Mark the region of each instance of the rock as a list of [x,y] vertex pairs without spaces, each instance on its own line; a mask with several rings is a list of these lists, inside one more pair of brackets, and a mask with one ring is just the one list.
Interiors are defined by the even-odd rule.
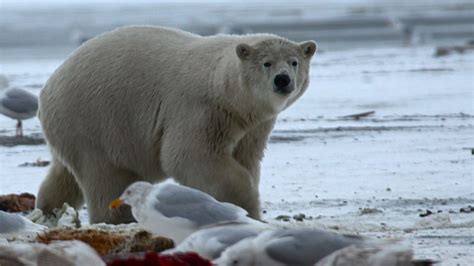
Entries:
[[360,215],[372,214],[380,213],[384,212],[376,208],[370,208],[366,207],[368,208],[359,208],[359,211]]
[[24,193],[20,194],[15,194],[1,195],[0,198],[0,210],[8,212],[28,212],[34,209],[35,203],[35,197],[33,194],[27,193]]
[[455,53],[462,54],[468,51],[473,51],[474,49],[474,45],[470,44],[472,43],[467,43],[466,45],[450,46],[441,46],[436,48],[434,55],[436,57],[440,57],[448,55]]
[[49,165],[50,163],[50,161],[38,159],[34,162],[26,162],[19,165],[19,167],[45,167]]
[[299,221],[304,221],[302,220],[306,219],[306,215],[302,213],[295,215],[293,217],[294,220]]
[[469,213],[474,212],[474,207],[470,205],[469,205],[466,207],[460,208],[459,212],[462,213]]
[[280,215],[276,217],[275,220],[283,221],[287,222],[290,221],[291,217],[288,215]]
[[365,117],[370,116],[375,114],[375,111],[370,111],[366,112],[360,113],[348,115],[340,117],[341,118],[346,119],[350,119],[359,120],[363,117]]
[[432,214],[433,214],[433,212],[429,210],[425,210],[427,211],[424,213],[420,213],[419,216],[422,217],[426,217]]

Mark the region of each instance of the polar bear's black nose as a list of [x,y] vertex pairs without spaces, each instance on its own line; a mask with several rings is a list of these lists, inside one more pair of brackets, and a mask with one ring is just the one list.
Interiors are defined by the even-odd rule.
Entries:
[[283,88],[287,86],[291,81],[290,77],[288,75],[284,74],[279,74],[275,76],[274,81],[274,83],[278,89]]

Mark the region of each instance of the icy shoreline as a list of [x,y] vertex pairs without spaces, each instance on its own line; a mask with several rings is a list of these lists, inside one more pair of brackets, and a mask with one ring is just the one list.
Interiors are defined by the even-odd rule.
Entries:
[[[287,226],[305,226],[330,229],[380,237],[402,237],[415,247],[416,257],[442,259],[442,265],[469,265],[474,263],[471,255],[473,246],[474,213],[462,213],[460,209],[474,204],[473,157],[470,150],[474,142],[474,122],[473,89],[474,53],[433,58],[434,47],[371,49],[321,53],[314,59],[310,88],[299,102],[280,115],[262,163],[261,196],[265,220]],[[46,145],[22,146],[10,147],[0,146],[0,194],[27,192],[35,193],[47,171],[47,167],[18,167],[23,163],[51,159]],[[38,94],[42,85],[62,60],[16,58],[10,54],[7,60],[0,62],[0,67],[9,78],[13,86],[18,86]],[[14,134],[14,121],[0,115],[1,136]],[[40,134],[39,121],[35,119],[24,122],[25,134]],[[342,116],[374,110],[375,114],[357,120],[342,118]],[[274,219],[281,215],[289,215],[289,222]],[[87,213],[82,209],[79,214],[82,221],[87,221]],[[292,217],[301,213],[307,217],[297,221]],[[420,218],[429,209],[433,214]]]

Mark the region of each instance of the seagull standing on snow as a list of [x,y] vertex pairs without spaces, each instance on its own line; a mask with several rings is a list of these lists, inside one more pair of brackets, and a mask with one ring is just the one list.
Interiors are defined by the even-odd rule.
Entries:
[[38,233],[47,229],[47,227],[34,223],[28,219],[24,217],[19,214],[0,211],[0,236],[5,235],[17,234],[24,233],[29,234],[34,233]]
[[131,206],[132,213],[137,222],[147,229],[156,234],[171,238],[178,244],[191,234],[196,231],[203,228],[225,222],[261,223],[248,217],[247,211],[233,204],[220,202],[208,194],[192,188],[180,185],[171,179],[154,185],[147,182],[136,182],[130,185],[124,192],[121,197],[113,201],[110,205],[111,208],[117,208],[124,203]]
[[36,114],[38,109],[38,100],[36,96],[24,90],[17,88],[12,88],[5,91],[2,96],[0,93],[0,113],[6,116],[17,120],[16,132],[16,136],[23,136],[22,120],[33,118]]
[[[236,266],[241,265],[250,266],[254,265],[271,266],[297,265],[302,266],[343,266],[356,265],[381,266],[430,265],[432,264],[416,264],[412,261],[413,253],[410,248],[400,248],[400,245],[380,241],[370,240],[357,236],[342,235],[324,231],[312,229],[280,229],[262,232],[258,237],[245,239],[230,247],[223,252],[220,258],[214,261],[218,266]],[[338,252],[335,257],[324,260],[323,259],[334,252]],[[351,260],[337,260],[344,257],[351,257]]]

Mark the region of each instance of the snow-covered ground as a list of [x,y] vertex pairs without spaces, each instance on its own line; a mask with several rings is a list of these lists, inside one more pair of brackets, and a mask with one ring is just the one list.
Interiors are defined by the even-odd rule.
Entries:
[[[474,213],[459,212],[461,208],[474,204],[474,157],[471,153],[474,143],[474,53],[458,54],[438,58],[432,57],[434,47],[395,48],[326,52],[318,54],[313,60],[310,87],[305,95],[293,106],[280,115],[262,165],[261,194],[265,220],[289,226],[321,227],[379,237],[403,237],[415,247],[417,256],[441,260],[443,265],[474,265]],[[47,172],[47,168],[35,167],[18,167],[21,163],[50,158],[46,145],[30,146],[0,147],[0,194],[26,192],[36,193],[40,183]],[[11,85],[21,87],[38,94],[42,85],[67,54],[58,50],[35,52],[4,48],[0,69],[10,79]],[[0,135],[14,135],[15,121],[0,115]],[[26,134],[41,133],[37,118],[24,122]],[[342,116],[374,110],[374,115],[358,120],[349,119]],[[290,221],[275,220],[279,215],[290,215]],[[307,217],[297,222],[292,215],[303,214]],[[418,216],[428,210],[435,213],[426,217]],[[87,216],[83,209],[82,218]]]

